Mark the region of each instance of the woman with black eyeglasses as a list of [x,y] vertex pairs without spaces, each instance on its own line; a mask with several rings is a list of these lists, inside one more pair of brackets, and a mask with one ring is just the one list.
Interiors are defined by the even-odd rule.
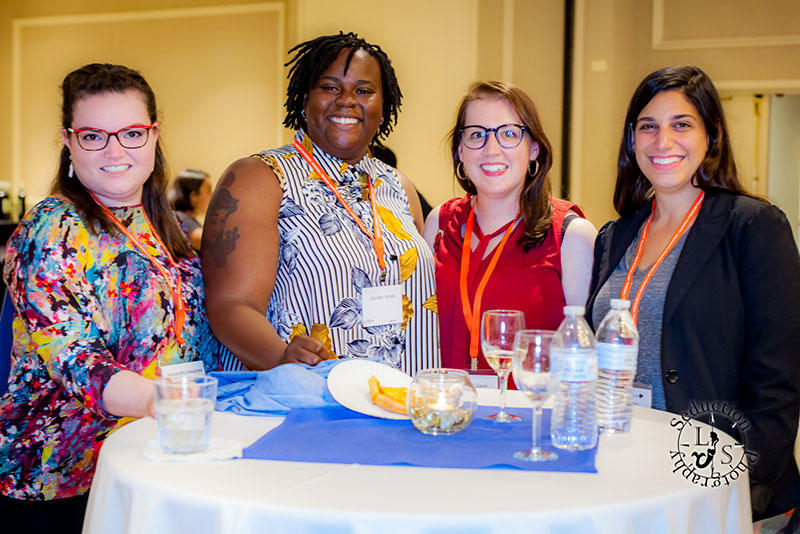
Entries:
[[552,162],[552,150],[532,101],[521,89],[502,82],[480,82],[473,85],[460,104],[450,143],[456,180],[468,194],[449,201],[434,209],[427,218],[423,235],[434,248],[436,264],[437,298],[441,337],[442,366],[466,369],[490,369],[484,358],[480,358],[479,333],[480,318],[483,311],[497,308],[523,310],[527,328],[556,329],[563,318],[563,308],[566,304],[583,305],[587,299],[592,263],[592,249],[596,230],[576,205],[550,197],[549,172]]
[[4,276],[15,308],[12,365],[8,391],[0,400],[0,516],[24,526],[25,532],[80,532],[98,453],[106,436],[133,418],[152,415],[154,389],[151,381],[165,366],[203,357],[209,371],[211,334],[203,309],[203,287],[199,263],[166,200],[167,169],[161,148],[154,93],[139,73],[121,65],[91,64],[69,73],[62,83],[62,152],[52,194],[29,211],[7,245]]

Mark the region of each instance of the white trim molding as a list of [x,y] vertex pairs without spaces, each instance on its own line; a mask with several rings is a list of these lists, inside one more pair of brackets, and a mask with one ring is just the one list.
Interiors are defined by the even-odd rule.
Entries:
[[514,61],[514,0],[503,0],[503,15],[502,26],[503,30],[502,43],[502,66],[501,75],[503,80],[509,83],[513,83],[514,79]]
[[767,93],[800,93],[800,79],[765,79],[763,80],[729,80],[715,81],[714,84],[719,92],[744,92]]
[[692,38],[670,39],[664,37],[665,18],[664,11],[666,0],[652,0],[652,49],[658,50],[705,49],[732,48],[774,46],[793,46],[800,45],[800,34],[793,34],[762,36],[743,36],[708,38]]
[[574,0],[572,79],[572,107],[570,137],[570,201],[580,205],[582,198],[583,173],[582,168],[584,121],[584,70],[586,66],[586,60],[584,51],[585,43],[585,15],[586,11],[585,0]]

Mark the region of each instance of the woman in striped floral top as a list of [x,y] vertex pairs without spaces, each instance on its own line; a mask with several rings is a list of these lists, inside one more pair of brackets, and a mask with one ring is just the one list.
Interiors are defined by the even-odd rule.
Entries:
[[52,194],[26,214],[7,247],[4,275],[16,310],[9,391],[0,399],[0,513],[33,531],[79,532],[98,452],[106,436],[132,418],[153,415],[153,382],[162,365],[203,357],[211,364],[207,347],[212,339],[203,310],[203,290],[199,264],[171,211],[165,197],[166,167],[160,147],[155,98],[147,82],[136,72],[119,65],[91,64],[70,73],[63,82],[63,150]]
[[267,369],[283,363],[299,362],[313,365],[326,358],[373,358],[411,373],[439,364],[433,256],[419,232],[423,221],[415,188],[403,175],[369,155],[368,147],[375,138],[389,134],[396,119],[401,96],[391,64],[381,49],[351,34],[324,36],[297,46],[289,84],[285,125],[297,130],[292,144],[234,162],[223,175],[207,213],[202,250],[209,319],[220,341],[231,351],[225,365]]

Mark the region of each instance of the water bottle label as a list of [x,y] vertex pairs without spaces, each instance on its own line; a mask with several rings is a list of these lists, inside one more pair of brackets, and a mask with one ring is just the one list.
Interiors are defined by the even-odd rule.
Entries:
[[596,346],[599,368],[620,371],[635,371],[638,354],[638,346],[630,346],[614,344],[610,343],[598,342]]
[[554,357],[551,366],[555,362],[561,373],[561,380],[565,382],[585,382],[597,380],[598,370],[596,353],[592,351],[578,352],[553,350],[550,355]]

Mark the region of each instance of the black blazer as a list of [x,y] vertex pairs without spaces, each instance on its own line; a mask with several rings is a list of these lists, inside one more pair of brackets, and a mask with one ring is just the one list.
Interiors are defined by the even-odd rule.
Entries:
[[[726,401],[736,406],[752,425],[745,433],[747,449],[759,453],[758,460],[751,465],[751,499],[755,520],[778,514],[800,505],[800,478],[793,454],[800,413],[800,257],[787,218],[776,206],[725,191],[708,190],[698,217],[689,232],[666,293],[661,336],[661,365],[667,410],[676,413],[688,410],[690,401]],[[599,232],[595,245],[593,270],[586,316],[591,319],[593,305],[599,290],[619,263],[652,209],[649,203],[635,214],[606,224]]]

